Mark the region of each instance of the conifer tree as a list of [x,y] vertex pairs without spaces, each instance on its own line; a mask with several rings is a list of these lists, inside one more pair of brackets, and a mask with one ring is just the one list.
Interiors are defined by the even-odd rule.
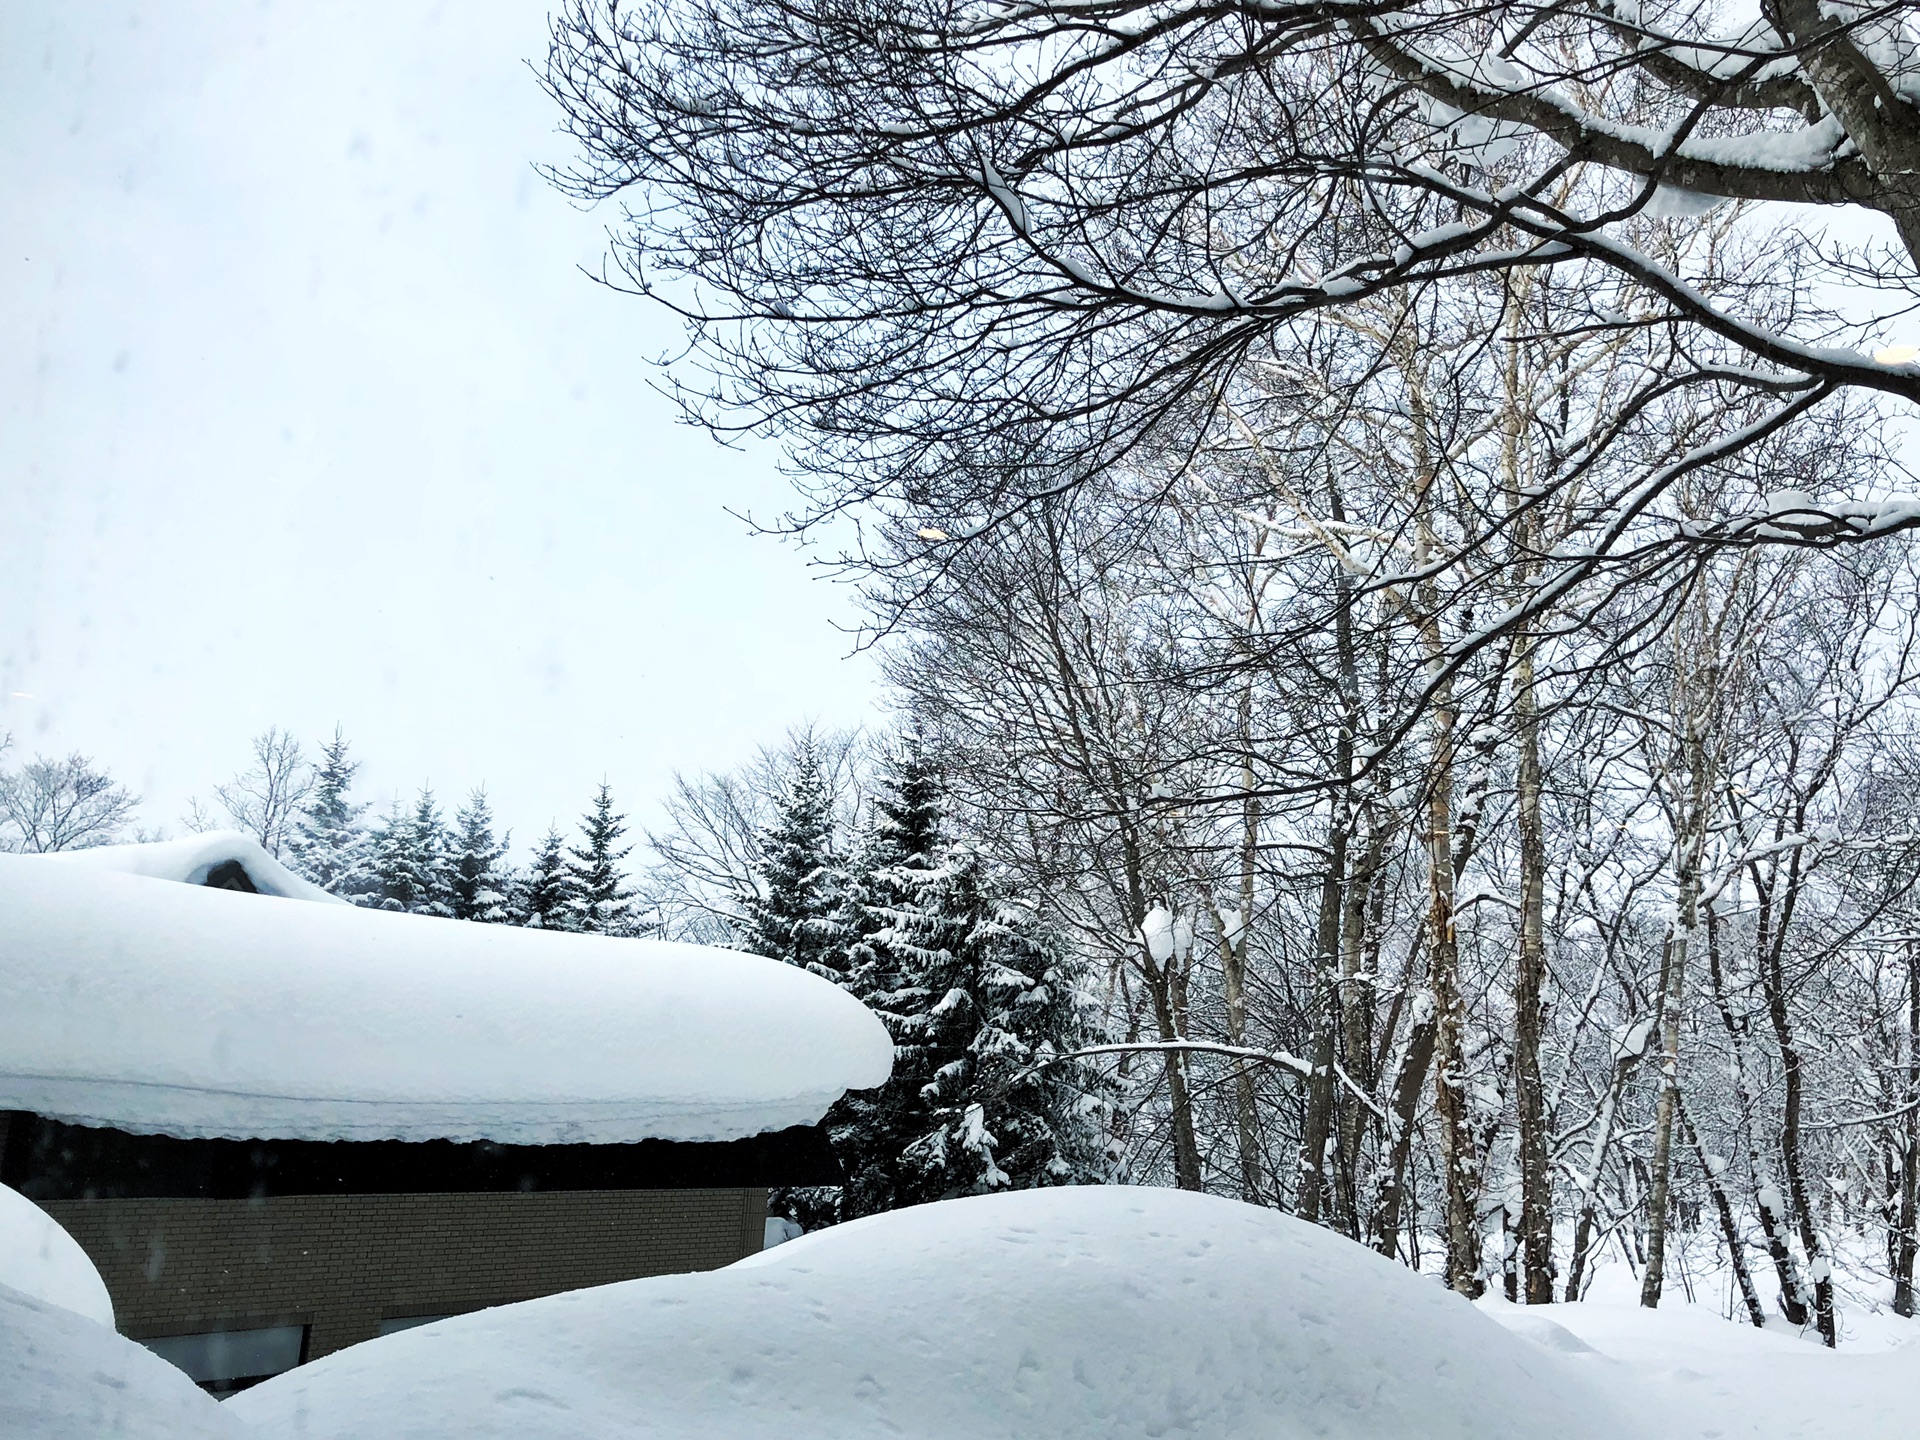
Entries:
[[452,880],[448,835],[430,788],[423,788],[412,812],[401,810],[397,800],[376,836],[374,846],[380,908],[411,913],[444,916],[452,915]]
[[504,864],[509,836],[503,835],[496,841],[493,831],[494,824],[484,787],[476,788],[457,815],[450,856],[450,907],[453,918],[498,923],[508,920],[508,892],[512,880]]
[[1000,891],[974,847],[952,847],[939,870],[929,872],[914,901],[923,933],[944,943],[919,953],[909,993],[923,998],[926,1008],[903,1028],[902,1059],[909,1077],[924,1076],[919,1095],[925,1107],[922,1128],[901,1153],[902,1204],[995,1190],[1090,1182],[1101,1179],[1100,1108],[1105,1086],[1089,1065],[1054,1059],[1088,1043],[1089,1018],[1066,947],[1027,909]]
[[870,830],[862,843],[848,887],[849,988],[882,1018],[897,1044],[893,1076],[878,1090],[850,1094],[828,1115],[826,1127],[848,1182],[832,1206],[804,1191],[781,1197],[802,1225],[867,1214],[951,1195],[1097,1180],[1103,1173],[1100,1118],[1107,1085],[1090,1065],[1052,1060],[1087,1043],[1091,1012],[1082,998],[1069,949],[1001,889],[974,848],[946,840],[944,806],[936,770],[919,741],[909,740],[885,764]]
[[743,948],[793,964],[838,981],[845,979],[848,966],[841,862],[835,852],[831,796],[816,748],[809,738],[801,746],[793,772],[778,803],[775,817],[762,834],[758,893],[746,898]]
[[594,934],[619,935],[628,933],[633,892],[619,863],[631,852],[631,846],[614,848],[625,833],[624,816],[613,812],[609,785],[603,781],[589,811],[581,819],[584,847],[569,847],[567,870],[574,921],[572,928]]
[[509,909],[510,923],[530,928],[567,930],[574,928],[577,918],[563,837],[556,827],[551,827],[536,849],[530,864],[517,883]]
[[331,740],[321,747],[321,762],[315,771],[313,787],[295,825],[288,846],[287,862],[296,873],[338,896],[358,904],[377,902],[372,860],[372,840],[363,819],[370,805],[350,799],[351,788],[361,762],[348,758],[349,744],[338,726]]

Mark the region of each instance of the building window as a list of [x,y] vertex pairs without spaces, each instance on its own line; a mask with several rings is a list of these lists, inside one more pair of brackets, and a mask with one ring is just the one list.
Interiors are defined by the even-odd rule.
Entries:
[[179,1368],[204,1389],[217,1396],[229,1395],[297,1366],[305,1360],[309,1327],[303,1323],[267,1327],[218,1331],[150,1339],[141,1343]]

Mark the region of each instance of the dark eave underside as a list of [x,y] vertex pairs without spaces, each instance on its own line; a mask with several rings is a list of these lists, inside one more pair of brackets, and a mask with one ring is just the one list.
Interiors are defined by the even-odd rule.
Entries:
[[481,1142],[190,1140],[67,1124],[24,1112],[0,1112],[0,1181],[36,1201],[137,1197],[245,1198],[284,1195],[721,1188],[839,1184],[843,1178],[820,1129],[800,1127],[729,1142],[697,1143],[650,1140],[631,1144],[512,1146]]

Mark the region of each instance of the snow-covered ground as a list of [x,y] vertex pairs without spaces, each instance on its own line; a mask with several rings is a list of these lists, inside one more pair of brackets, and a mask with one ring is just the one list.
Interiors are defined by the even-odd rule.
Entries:
[[1658,1433],[1559,1355],[1515,1338],[1458,1297],[1348,1241],[1269,1210],[1171,1190],[1083,1187],[953,1201],[871,1218],[800,1239],[719,1272],[632,1281],[456,1318],[351,1348],[270,1381],[226,1403],[262,1436],[336,1440],[617,1440],[848,1440],[884,1436],[1117,1440],[1185,1434],[1214,1440],[1392,1436],[1633,1440]]
[[0,856],[0,1105],[74,1122],[190,1137],[485,1140],[522,1144],[733,1139],[817,1121],[845,1090],[880,1085],[891,1069],[892,1042],[881,1022],[838,986],[792,966],[741,952],[430,918],[180,883],[219,856],[201,836],[190,842],[81,852],[81,857]]
[[1640,1309],[1625,1291],[1579,1305],[1524,1309],[1490,1299],[1473,1305],[1337,1236],[1270,1211],[1176,1191],[1086,1187],[947,1202],[860,1221],[794,1241],[721,1271],[635,1281],[503,1307],[412,1329],[341,1351],[217,1404],[144,1348],[79,1315],[0,1285],[0,1435],[9,1440],[505,1440],[879,1440],[1142,1440],[1183,1434],[1215,1440],[1411,1440],[1450,1436],[1487,1440],[1907,1440],[1920,1422],[1920,1325],[1866,1314],[1839,1354],[1790,1334],[1756,1331],[1675,1297],[1656,1312]]
[[1614,1394],[1631,1399],[1648,1414],[1670,1417],[1665,1433],[1682,1440],[1905,1440],[1920,1433],[1920,1324],[1884,1313],[1854,1312],[1843,1347],[1833,1352],[1788,1328],[1763,1331],[1725,1319],[1714,1309],[1669,1296],[1657,1311],[1640,1307],[1629,1286],[1595,1285],[1599,1295],[1580,1304],[1525,1308],[1486,1298],[1478,1307],[1517,1334],[1560,1355]]

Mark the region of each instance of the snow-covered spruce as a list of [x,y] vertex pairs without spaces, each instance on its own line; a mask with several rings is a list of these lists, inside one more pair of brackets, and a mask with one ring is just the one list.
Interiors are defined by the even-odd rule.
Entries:
[[453,918],[499,924],[509,919],[508,894],[511,878],[504,861],[509,845],[509,836],[495,837],[493,815],[484,788],[476,788],[457,815],[451,841],[450,868],[450,898]]
[[935,764],[918,737],[908,736],[882,762],[869,823],[845,862],[833,854],[829,818],[805,761],[769,836],[778,862],[765,874],[761,912],[805,918],[788,927],[781,957],[837,979],[882,1017],[895,1041],[895,1069],[886,1086],[848,1095],[830,1111],[825,1124],[848,1183],[830,1190],[776,1191],[769,1204],[809,1227],[931,1200],[998,1190],[1096,1181],[1105,1177],[1101,1127],[1107,1085],[1089,1066],[1056,1058],[1081,1046],[1092,1026],[1071,950],[1000,882],[974,847],[949,840],[945,802]]
[[454,880],[450,838],[431,789],[423,787],[410,811],[396,801],[373,838],[374,898],[368,903],[383,910],[451,918],[454,913]]
[[842,864],[833,847],[834,825],[832,799],[817,746],[809,736],[803,742],[790,779],[762,839],[757,893],[744,898],[743,948],[837,980],[844,977],[847,965]]
[[287,849],[288,863],[298,874],[332,894],[351,902],[370,894],[374,887],[370,839],[364,821],[369,805],[349,798],[360,762],[348,758],[349,745],[339,728],[332,739],[322,747],[321,762],[315,769],[313,785],[301,814],[295,821]]

